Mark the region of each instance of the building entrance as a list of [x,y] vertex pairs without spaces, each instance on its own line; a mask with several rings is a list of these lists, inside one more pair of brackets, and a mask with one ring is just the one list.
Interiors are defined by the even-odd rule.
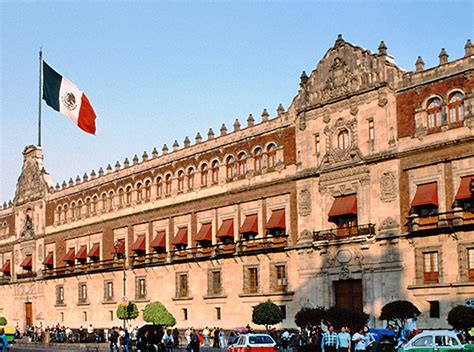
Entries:
[[334,282],[335,301],[337,307],[349,309],[354,309],[360,311],[364,310],[363,309],[362,284],[362,280],[343,280]]
[[32,307],[32,303],[30,302],[26,302],[25,305],[26,321],[26,325],[28,326],[33,325],[33,320]]

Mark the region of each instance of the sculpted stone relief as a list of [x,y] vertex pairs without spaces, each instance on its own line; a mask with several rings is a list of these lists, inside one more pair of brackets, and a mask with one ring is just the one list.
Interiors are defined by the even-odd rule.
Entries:
[[389,172],[382,173],[384,174],[380,177],[380,197],[383,202],[391,202],[395,200],[397,196],[398,188],[397,190],[396,178],[393,172],[389,171]]
[[370,177],[369,168],[366,166],[349,168],[328,173],[321,175],[319,179],[319,189],[321,194],[328,193],[334,197],[347,194],[356,193],[360,186],[368,184],[370,181]]
[[306,216],[310,215],[312,210],[311,199],[311,193],[310,189],[306,188],[300,189],[299,196],[298,208],[300,216]]
[[[23,204],[32,200],[37,199],[43,196],[47,186],[43,178],[44,170],[40,170],[39,166],[34,157],[32,152],[31,155],[27,155],[25,158],[22,170],[17,182],[16,191],[14,202],[16,205]],[[24,153],[30,153],[27,146]]]

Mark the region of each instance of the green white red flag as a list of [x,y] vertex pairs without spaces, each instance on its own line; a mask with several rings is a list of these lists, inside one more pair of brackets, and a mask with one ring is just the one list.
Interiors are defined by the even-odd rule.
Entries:
[[57,111],[62,113],[67,116],[85,132],[95,135],[96,129],[95,123],[96,115],[86,95],[71,82],[62,76],[47,64],[43,60],[43,98],[50,107]]

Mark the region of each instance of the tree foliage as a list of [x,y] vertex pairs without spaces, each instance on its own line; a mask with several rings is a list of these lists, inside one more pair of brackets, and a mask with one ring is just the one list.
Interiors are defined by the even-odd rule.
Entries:
[[126,305],[119,304],[117,308],[116,314],[118,319],[127,320],[132,320],[138,317],[139,315],[139,311],[137,306],[134,302],[130,302]]
[[1,316],[0,317],[0,326],[3,326],[7,324],[7,319],[5,317]]
[[449,311],[447,319],[448,323],[455,329],[462,330],[468,330],[474,326],[474,308],[466,306],[458,305]]
[[156,301],[146,305],[143,312],[143,317],[145,321],[158,325],[169,327],[176,325],[176,320],[170,312],[166,308],[162,303]]
[[325,321],[326,311],[323,307],[309,308],[304,307],[296,313],[295,318],[295,324],[299,327],[303,329],[309,326],[318,326],[324,319]]
[[408,301],[404,300],[399,300],[388,303],[384,306],[381,311],[380,320],[392,321],[396,323],[400,327],[404,327],[406,320],[411,318],[415,318],[421,314],[417,307],[412,303]]
[[252,322],[259,325],[264,325],[267,331],[269,330],[269,326],[274,325],[280,323],[283,319],[281,309],[274,303],[270,300],[260,303],[253,308],[252,318]]
[[326,311],[325,318],[327,325],[332,325],[338,329],[344,326],[348,326],[353,330],[360,326],[365,325],[369,319],[369,315],[361,311],[350,309],[341,308],[336,306],[333,306]]

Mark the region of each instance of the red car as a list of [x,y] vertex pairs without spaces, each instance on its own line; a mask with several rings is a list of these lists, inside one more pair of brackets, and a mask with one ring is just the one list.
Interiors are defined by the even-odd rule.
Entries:
[[228,352],[274,352],[278,350],[277,344],[270,335],[266,334],[244,334],[239,336],[237,342],[233,344],[228,347]]

